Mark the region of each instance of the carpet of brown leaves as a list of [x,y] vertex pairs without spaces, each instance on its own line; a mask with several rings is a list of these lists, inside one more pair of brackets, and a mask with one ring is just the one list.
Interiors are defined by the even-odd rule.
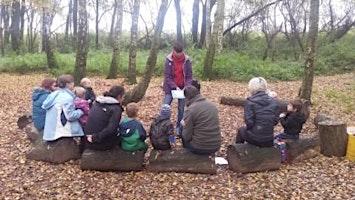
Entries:
[[[190,174],[137,172],[125,173],[81,171],[78,165],[78,161],[71,161],[65,164],[55,165],[25,159],[25,153],[32,147],[23,131],[18,129],[16,124],[17,118],[26,112],[31,110],[31,95],[33,88],[41,82],[45,75],[16,75],[0,74],[0,130],[1,134],[0,141],[0,181],[0,199],[179,199],[228,199],[232,198],[243,199],[355,199],[355,164],[348,161],[344,158],[331,158],[320,155],[311,159],[290,165],[283,165],[279,171],[245,174],[241,174],[230,171],[226,166],[219,166],[217,175],[200,175]],[[312,97],[313,105],[311,115],[301,135],[316,135],[317,131],[312,124],[312,119],[318,111],[330,114],[346,122],[351,125],[355,126],[355,114],[349,107],[355,108],[355,74],[341,75],[315,78],[314,87]],[[219,107],[223,138],[223,146],[218,155],[225,156],[228,144],[232,143],[235,137],[234,122],[242,124],[243,110],[239,107],[220,105],[219,100],[220,96],[243,97],[247,95],[246,83],[238,83],[226,81],[215,81],[211,82],[202,82],[202,94]],[[140,117],[147,129],[152,119],[158,111],[163,97],[161,89],[161,79],[157,78],[152,81],[145,97],[140,103],[141,108]],[[290,99],[297,95],[300,82],[274,82],[269,84],[271,89],[277,92],[280,99]],[[106,80],[99,77],[92,78],[94,90],[99,94],[106,90],[112,85],[122,82],[122,80]],[[176,120],[176,102],[173,102],[173,120]],[[275,131],[281,130],[279,125]]]

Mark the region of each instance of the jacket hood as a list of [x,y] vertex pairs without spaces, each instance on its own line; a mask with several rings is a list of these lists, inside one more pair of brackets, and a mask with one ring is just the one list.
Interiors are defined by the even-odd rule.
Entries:
[[32,95],[32,100],[35,101],[41,96],[44,94],[48,94],[51,92],[42,88],[38,87],[39,88],[35,88]]
[[[172,62],[173,60],[172,53],[171,53],[169,54],[168,54],[166,58],[170,61]],[[184,53],[185,58],[184,62],[187,62],[185,61],[190,60],[188,55]]]
[[186,106],[188,106],[192,104],[193,102],[204,101],[205,99],[205,97],[204,97],[199,94],[198,95],[191,99],[186,101]]
[[128,136],[132,135],[137,128],[139,124],[137,120],[134,119],[130,120],[125,119],[120,125],[119,128],[120,135],[127,136]]
[[260,91],[249,97],[247,99],[254,103],[258,104],[262,106],[265,106],[270,104],[273,99],[273,98],[269,96],[266,92],[262,91]]
[[98,96],[96,99],[97,102],[103,104],[119,104],[118,100],[112,97],[106,96]]
[[42,108],[46,110],[47,110],[51,108],[55,103],[55,101],[59,95],[63,95],[61,94],[66,93],[70,95],[74,100],[75,95],[72,91],[66,88],[63,88],[59,89],[53,92],[49,95],[48,96],[44,102],[43,101]]

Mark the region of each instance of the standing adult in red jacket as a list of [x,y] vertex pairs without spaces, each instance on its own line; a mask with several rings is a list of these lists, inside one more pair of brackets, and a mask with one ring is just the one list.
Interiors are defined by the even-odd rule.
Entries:
[[[164,78],[163,89],[165,93],[164,102],[162,103],[170,105],[173,99],[171,92],[173,90],[183,90],[186,86],[190,86],[192,84],[193,78],[191,62],[188,56],[184,53],[182,43],[176,42],[173,47],[173,51],[166,57],[164,74]],[[176,125],[177,133],[181,136],[182,131],[180,121],[182,120],[184,111],[185,103],[185,99],[178,99],[178,113]]]

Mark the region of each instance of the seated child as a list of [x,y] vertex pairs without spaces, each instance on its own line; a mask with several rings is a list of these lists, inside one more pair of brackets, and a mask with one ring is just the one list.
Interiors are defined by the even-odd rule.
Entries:
[[150,140],[154,149],[159,150],[167,150],[172,148],[170,147],[175,145],[174,127],[173,124],[170,119],[171,115],[171,109],[170,105],[166,104],[164,104],[161,108],[160,113],[154,120],[151,125],[150,128],[149,132]]
[[302,102],[301,99],[297,98],[295,99],[290,101],[288,105],[287,106],[287,112],[285,113],[281,113],[280,116],[280,121],[284,129],[284,131],[276,136],[275,135],[275,139],[291,139],[295,140],[299,139],[299,133],[301,132],[303,125],[306,121],[306,117],[301,111],[302,106]]
[[86,94],[84,99],[88,100],[90,108],[92,107],[92,103],[95,101],[96,97],[96,96],[91,86],[91,82],[90,79],[89,79],[85,77],[86,78],[83,78],[80,82],[80,86],[84,88],[86,90]]
[[87,121],[89,112],[89,102],[86,100],[85,99],[86,92],[84,88],[82,87],[75,87],[74,90],[75,95],[77,96],[74,100],[74,104],[76,109],[81,109],[84,113],[79,119],[79,121],[83,129]]
[[122,149],[126,151],[130,151],[147,150],[148,146],[145,142],[146,136],[146,132],[142,124],[138,119],[137,121],[139,107],[138,109],[138,103],[129,103],[126,107],[127,118],[123,119],[119,127],[119,136],[121,141],[121,145]]

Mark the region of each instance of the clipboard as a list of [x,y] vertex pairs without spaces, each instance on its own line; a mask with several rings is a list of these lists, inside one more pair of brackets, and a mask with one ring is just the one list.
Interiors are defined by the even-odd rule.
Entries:
[[185,98],[184,93],[184,91],[182,90],[171,90],[172,97],[175,99],[184,99]]

